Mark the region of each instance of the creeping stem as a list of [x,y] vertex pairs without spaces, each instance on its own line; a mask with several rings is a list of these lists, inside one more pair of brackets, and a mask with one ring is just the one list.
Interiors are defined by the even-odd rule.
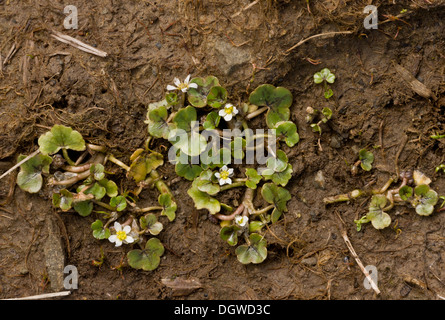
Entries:
[[126,165],[126,164],[114,157],[114,155],[110,154],[108,156],[108,160],[119,166],[125,170],[128,171],[130,170],[130,167]]
[[242,202],[241,204],[233,213],[229,215],[225,215],[220,213],[216,213],[215,216],[217,218],[224,221],[230,221],[234,219],[237,215],[241,215],[241,214],[244,210],[244,205]]

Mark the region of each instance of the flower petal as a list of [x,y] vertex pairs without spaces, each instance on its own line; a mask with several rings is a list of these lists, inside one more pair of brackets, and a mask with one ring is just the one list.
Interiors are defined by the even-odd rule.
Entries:
[[228,168],[227,165],[223,165],[220,170],[221,171],[227,171]]
[[189,74],[184,81],[185,84],[188,84],[190,80],[191,76],[190,74]]
[[127,235],[131,230],[131,226],[127,225],[123,228],[123,230]]
[[232,113],[236,115],[236,113],[237,115],[239,111],[238,110],[236,107],[234,107]]
[[220,109],[222,110],[219,110],[218,115],[222,117],[226,116],[226,113],[224,109]]
[[198,88],[198,84],[196,83],[189,83],[188,86],[188,88],[193,88],[197,89]]
[[133,243],[134,242],[134,238],[131,236],[127,236],[125,240],[126,243]]
[[173,82],[174,82],[175,85],[178,86],[182,83],[181,82],[177,77],[175,77]]
[[117,231],[121,231],[122,229],[122,227],[120,223],[116,221],[114,224],[114,229]]
[[115,246],[118,247],[122,245],[122,241],[119,239],[117,239],[116,242]]
[[230,168],[226,171],[228,171],[229,175],[233,175],[233,173],[234,169],[232,168]]
[[230,121],[232,118],[232,114],[227,114],[224,116],[224,120],[226,121]]
[[220,173],[216,172],[215,175],[215,177],[219,179],[220,177]]
[[111,242],[116,242],[117,239],[117,235],[112,235],[110,236],[109,236],[108,240]]
[[186,87],[180,90],[185,93],[186,91],[187,93],[188,88]]
[[167,88],[166,89],[170,91],[177,90],[177,87],[171,85],[167,85]]

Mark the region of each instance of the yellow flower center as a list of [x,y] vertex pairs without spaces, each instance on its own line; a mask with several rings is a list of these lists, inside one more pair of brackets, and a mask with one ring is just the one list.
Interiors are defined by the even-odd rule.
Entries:
[[117,233],[116,234],[118,239],[122,241],[126,239],[127,237],[127,235],[125,231],[117,231]]
[[228,178],[229,176],[229,172],[227,171],[224,171],[220,172],[220,178],[224,180]]
[[181,90],[187,88],[187,84],[185,83],[181,83],[178,85],[178,89]]
[[229,107],[225,107],[225,110],[226,114],[232,114],[233,112],[233,106],[227,106]]

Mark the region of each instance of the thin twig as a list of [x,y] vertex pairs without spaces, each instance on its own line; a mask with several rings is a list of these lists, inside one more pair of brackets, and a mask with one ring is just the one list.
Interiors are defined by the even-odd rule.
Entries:
[[3,68],[6,64],[8,64],[9,60],[14,56],[18,49],[17,48],[15,43],[14,43],[11,48],[7,55],[2,63],[2,70]]
[[236,13],[231,16],[232,19],[239,15],[244,11],[247,10],[259,2],[259,0],[257,0],[253,2],[246,6],[242,9]]
[[51,36],[57,40],[70,45],[76,48],[85,52],[89,53],[102,57],[106,57],[109,55],[105,52],[97,49],[78,40],[72,37],[53,30]]
[[337,211],[336,213],[335,211],[337,217],[340,221],[342,225],[341,229],[341,233],[345,243],[349,250],[352,255],[356,261],[361,270],[370,284],[372,288],[378,296],[380,293],[380,291],[376,284],[371,277],[369,273],[365,268],[363,264],[355,251],[344,227],[344,223]]
[[39,153],[40,153],[40,150],[38,149],[32,153],[12,167],[7,171],[0,176],[0,180],[13,171],[22,164],[24,163]]
[[50,293],[37,295],[24,297],[18,298],[2,299],[5,300],[36,300],[49,298],[66,296],[72,293],[70,292],[72,291],[61,291],[63,292]]
[[285,51],[286,54],[293,50],[307,41],[314,38],[325,36],[331,36],[339,34],[350,34],[354,32],[352,31],[340,31],[336,32],[330,32],[319,34],[314,35],[300,41],[296,44],[290,48]]
[[380,290],[379,289],[373,280],[370,276],[369,272],[366,270],[358,256],[353,247],[347,235],[346,230],[342,229],[342,236],[346,245],[351,253],[355,259],[361,270],[364,274],[366,278],[369,282],[376,294],[380,294]]

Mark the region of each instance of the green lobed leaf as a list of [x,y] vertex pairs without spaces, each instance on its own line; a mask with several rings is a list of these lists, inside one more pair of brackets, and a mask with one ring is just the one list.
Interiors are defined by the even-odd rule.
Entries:
[[196,187],[201,191],[206,193],[210,195],[214,195],[218,193],[220,191],[220,187],[218,183],[214,183],[214,181],[212,181],[213,175],[213,171],[208,169],[203,171],[202,171],[199,177],[195,180],[196,182]]
[[72,193],[65,189],[63,189],[59,191],[61,192],[59,193],[53,193],[53,197],[52,202],[54,206],[59,208],[63,211],[67,211],[70,210],[73,202],[74,197]]
[[220,212],[221,208],[221,205],[219,201],[208,194],[199,190],[197,187],[195,181],[187,192],[194,202],[196,209],[200,210],[201,209],[207,209],[211,215]]
[[265,201],[269,203],[274,205],[280,212],[287,212],[287,202],[292,198],[288,190],[284,188],[278,186],[273,183],[265,183],[261,189],[261,193]]
[[366,171],[370,171],[372,168],[372,164],[374,160],[374,156],[372,152],[368,151],[365,149],[361,149],[359,152],[360,166],[361,164],[362,169]]
[[408,199],[408,198],[412,197],[413,193],[413,188],[409,186],[405,185],[399,189],[399,194],[402,200],[407,201]]
[[143,229],[153,235],[157,235],[163,230],[163,226],[162,223],[158,222],[157,219],[156,215],[155,215],[151,213],[140,218],[140,223],[141,229]]
[[[52,158],[46,155],[38,154],[31,158],[24,163],[20,165],[20,171],[17,176],[17,183],[21,189],[30,193],[37,193],[41,189],[43,182],[43,178],[41,173],[49,173],[49,166],[52,162]],[[28,156],[23,155],[19,155],[18,162],[20,162]]]
[[293,99],[291,92],[287,89],[283,87],[275,87],[269,84],[264,84],[259,86],[250,94],[249,98],[249,102],[257,106],[267,106],[272,110],[277,112],[288,109],[291,106]]
[[79,132],[72,129],[72,128],[61,125],[54,125],[51,130],[44,134],[40,136],[38,140],[39,148],[40,152],[45,155],[57,153],[61,148],[70,149],[77,151],[83,151],[86,147],[85,142],[82,136]]
[[267,256],[267,241],[260,235],[256,233],[252,233],[249,237],[250,244],[242,245],[238,247],[235,251],[237,255],[238,260],[243,264],[247,264],[251,263],[256,264],[263,262]]
[[297,132],[297,128],[295,124],[291,121],[283,121],[281,122],[276,123],[276,127],[275,129],[276,135],[281,139],[285,138],[284,139],[284,140],[289,147],[292,147],[299,142],[299,135]]
[[322,114],[324,115],[324,119],[326,119],[322,122],[326,122],[331,119],[332,115],[333,114],[331,109],[328,107],[324,107],[322,110]]
[[226,226],[221,229],[220,231],[220,235],[221,239],[225,241],[231,246],[235,246],[238,242],[238,232],[241,230],[239,226],[235,225],[229,225],[231,226]]
[[74,210],[79,213],[79,215],[84,217],[89,216],[92,212],[93,208],[93,204],[91,201],[87,200],[85,201],[79,201],[74,203],[73,206]]
[[260,231],[265,224],[263,222],[259,221],[253,221],[249,223],[249,233],[253,233],[257,231]]
[[283,187],[286,186],[289,181],[292,177],[292,175],[293,169],[291,164],[287,164],[286,168],[284,171],[280,172],[274,172],[273,174],[269,174],[266,170],[266,174],[262,174],[266,181],[267,180],[272,180],[275,184],[280,185]]
[[97,182],[96,182],[89,187],[89,188],[84,191],[84,194],[90,194],[94,195],[95,199],[98,200],[102,199],[107,193],[107,189]]
[[285,152],[281,150],[277,150],[276,153],[276,157],[269,157],[266,161],[266,165],[268,169],[268,170],[263,171],[263,175],[270,175],[274,173],[275,172],[282,172],[287,169],[288,165],[288,160],[287,156]]
[[164,253],[164,247],[160,241],[156,238],[150,238],[147,242],[144,250],[136,249],[130,251],[127,255],[127,259],[128,263],[132,268],[145,270],[146,271],[153,271],[159,266],[160,262],[160,258]]
[[175,166],[175,170],[176,174],[190,181],[192,181],[197,177],[199,176],[203,169],[199,165],[187,163],[188,164],[177,163]]
[[90,168],[90,171],[93,176],[95,180],[101,180],[105,178],[105,169],[103,165],[99,163],[97,164],[92,164]]
[[148,131],[150,135],[157,138],[161,138],[168,139],[169,134],[170,130],[170,126],[167,122],[168,116],[167,106],[161,106],[148,112],[148,117],[146,122],[148,123]]
[[111,198],[109,204],[119,212],[124,210],[127,206],[127,202],[125,197],[123,196],[116,196]]
[[261,181],[262,177],[262,176],[257,173],[256,169],[252,168],[247,168],[246,171],[246,175],[248,179],[246,182],[246,186],[252,189],[256,189],[257,188],[257,184]]
[[104,239],[108,239],[110,235],[111,234],[109,229],[108,228],[104,228],[103,224],[101,220],[97,220],[91,224],[91,228],[93,231],[93,237],[100,240]]
[[207,103],[210,107],[219,109],[220,108],[226,103],[227,99],[227,90],[224,88],[220,86],[215,86],[210,89],[210,90],[207,96]]
[[206,130],[212,130],[218,127],[218,126],[220,122],[221,116],[219,116],[217,112],[213,111],[207,115],[205,120],[203,124],[203,128]]
[[158,201],[161,206],[163,206],[163,210],[161,214],[161,215],[165,215],[170,220],[168,221],[173,221],[175,218],[176,214],[177,206],[176,202],[172,199],[171,195],[164,193],[166,194],[162,194],[158,197]]
[[427,216],[433,213],[434,207],[437,203],[439,199],[437,192],[431,189],[430,189],[428,185],[420,185],[415,187],[414,192],[418,200],[414,202],[416,203],[416,213],[423,216]]
[[97,182],[98,184],[104,188],[105,188],[106,195],[109,197],[114,197],[118,195],[118,188],[115,182],[111,180],[105,178]]
[[199,108],[205,107],[207,104],[207,97],[211,89],[216,86],[220,86],[219,82],[217,78],[213,76],[209,76],[205,78],[194,78],[189,82],[198,84],[198,88],[190,88],[187,93],[187,98],[189,103],[193,106]]

